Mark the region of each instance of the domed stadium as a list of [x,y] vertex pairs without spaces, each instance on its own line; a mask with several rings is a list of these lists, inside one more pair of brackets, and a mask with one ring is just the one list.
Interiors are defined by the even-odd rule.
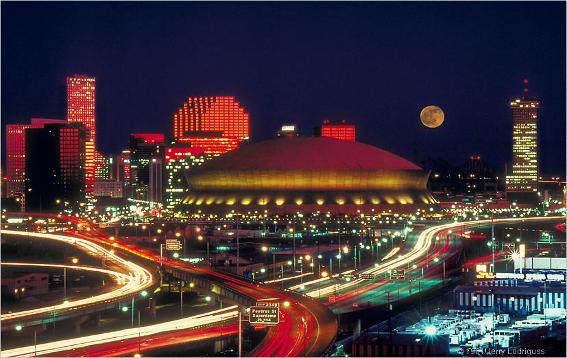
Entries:
[[231,210],[267,210],[281,213],[303,211],[316,211],[336,213],[346,213],[375,208],[379,210],[404,207],[409,211],[436,202],[427,189],[429,173],[407,160],[387,151],[370,145],[324,137],[286,137],[245,145],[186,173],[189,193],[182,203],[205,211],[220,212]]

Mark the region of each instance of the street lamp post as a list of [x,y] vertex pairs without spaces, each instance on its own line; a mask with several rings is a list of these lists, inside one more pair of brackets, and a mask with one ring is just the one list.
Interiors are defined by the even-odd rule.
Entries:
[[183,317],[183,283],[185,282],[181,281],[179,282],[180,298],[180,315],[182,319]]
[[66,301],[67,297],[67,270],[65,266],[64,269],[64,280],[63,284],[64,288],[64,301]]
[[[237,212],[236,219],[236,232],[237,250],[236,267],[237,271],[236,274],[239,275],[239,269],[240,265],[239,261],[240,255],[240,249],[239,230],[239,217]],[[237,211],[238,209],[238,204],[237,206]]]
[[141,328],[140,321],[141,323],[140,314],[140,310],[138,310],[138,353],[142,352],[141,351]]

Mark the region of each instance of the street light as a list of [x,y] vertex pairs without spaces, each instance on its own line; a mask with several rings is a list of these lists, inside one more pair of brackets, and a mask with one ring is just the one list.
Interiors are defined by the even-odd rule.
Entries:
[[434,326],[431,325],[426,327],[424,331],[427,336],[432,336],[436,334],[437,332],[437,328]]

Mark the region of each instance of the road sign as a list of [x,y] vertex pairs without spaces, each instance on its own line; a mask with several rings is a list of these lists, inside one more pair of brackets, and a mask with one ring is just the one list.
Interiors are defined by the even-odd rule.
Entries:
[[392,271],[392,279],[399,280],[405,280],[405,270],[401,269],[397,269]]
[[270,307],[254,306],[250,306],[250,324],[276,325],[279,323],[279,307]]
[[166,250],[171,251],[179,251],[181,248],[181,243],[179,240],[173,239],[166,239]]
[[364,273],[359,275],[359,278],[364,279],[368,279],[366,280],[370,279],[370,280],[375,278],[375,275],[373,274]]
[[280,306],[278,302],[273,302],[259,301],[256,303],[256,307],[270,307],[279,308]]

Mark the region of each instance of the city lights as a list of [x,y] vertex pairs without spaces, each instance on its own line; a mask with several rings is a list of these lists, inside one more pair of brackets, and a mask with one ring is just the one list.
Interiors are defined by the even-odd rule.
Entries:
[[254,356],[258,357],[471,356],[565,356],[565,327],[567,300],[565,136],[564,2],[518,3],[509,8],[487,3],[478,8],[457,2],[430,6],[338,2],[328,6],[286,5],[279,2],[232,7],[224,3],[181,3],[175,6],[132,2],[103,4],[94,1],[84,13],[73,4],[1,6],[3,41],[2,117],[5,121],[1,183],[2,357],[89,356]]

